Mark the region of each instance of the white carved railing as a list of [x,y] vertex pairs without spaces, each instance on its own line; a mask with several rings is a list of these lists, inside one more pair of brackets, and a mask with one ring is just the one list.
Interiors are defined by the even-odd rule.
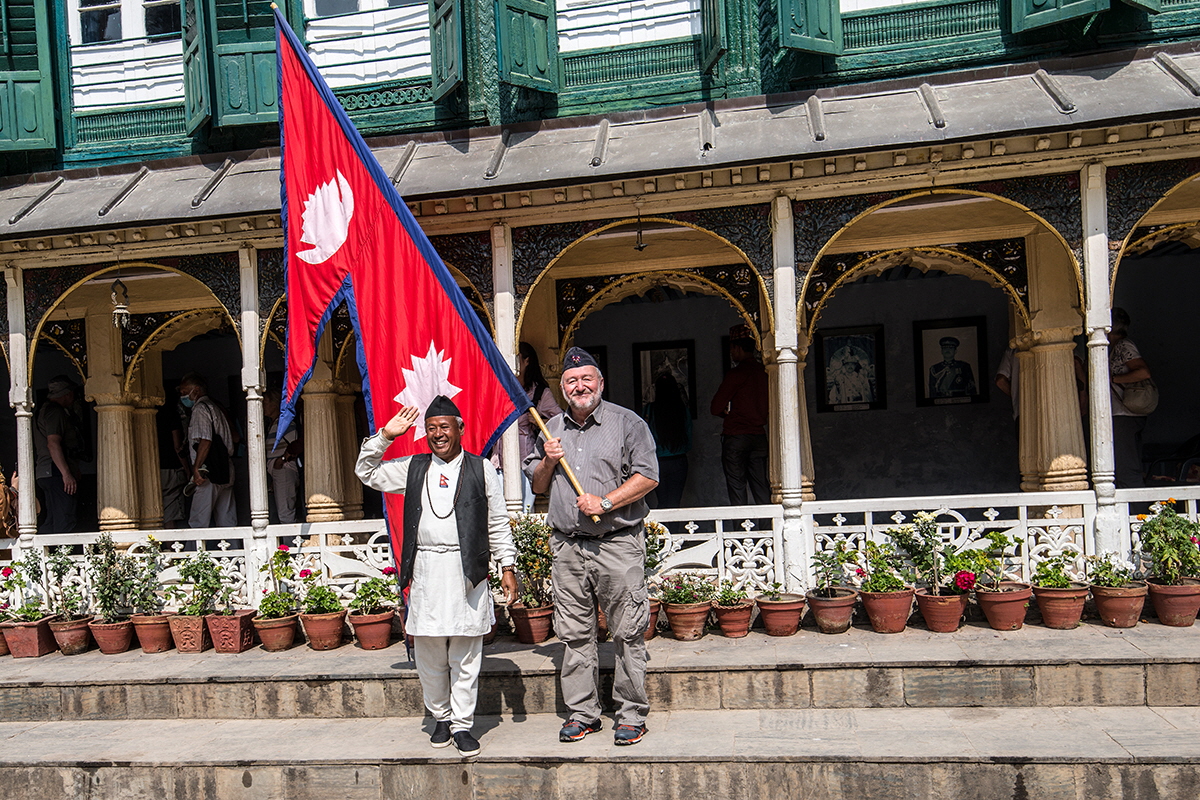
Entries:
[[649,518],[662,524],[668,529],[660,573],[675,569],[713,576],[723,580],[730,580],[737,586],[753,592],[768,588],[774,582],[784,583],[783,507],[772,505],[678,509],[658,509],[650,512]]

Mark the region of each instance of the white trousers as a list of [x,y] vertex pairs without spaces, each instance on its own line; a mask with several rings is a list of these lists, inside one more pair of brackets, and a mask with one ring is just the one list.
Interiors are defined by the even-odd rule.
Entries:
[[457,636],[451,637],[414,636],[415,661],[422,688],[425,705],[436,721],[449,721],[452,733],[471,730],[477,700],[478,682],[482,660],[482,636]]

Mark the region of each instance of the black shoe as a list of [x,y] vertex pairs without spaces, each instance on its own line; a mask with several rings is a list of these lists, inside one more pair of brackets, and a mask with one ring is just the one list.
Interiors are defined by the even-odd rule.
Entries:
[[435,748],[442,748],[448,746],[451,742],[451,736],[450,723],[447,721],[437,721],[435,727],[434,731],[430,738],[431,745]]
[[645,725],[623,725],[616,725],[614,736],[614,744],[621,746],[632,745],[641,741],[647,730]]
[[481,750],[479,742],[473,737],[469,731],[459,731],[452,734],[454,744],[460,754],[464,756],[470,756],[478,754]]
[[574,742],[582,740],[587,734],[598,732],[602,730],[602,724],[598,721],[589,724],[576,720],[570,720],[561,727],[559,738],[560,742]]

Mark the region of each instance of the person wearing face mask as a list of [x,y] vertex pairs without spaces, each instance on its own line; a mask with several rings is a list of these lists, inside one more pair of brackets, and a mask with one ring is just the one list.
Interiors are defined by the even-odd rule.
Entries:
[[431,401],[425,413],[424,435],[431,452],[390,460],[381,460],[394,439],[407,433],[418,419],[419,408],[404,407],[374,435],[363,441],[355,471],[359,479],[372,489],[404,495],[404,533],[398,561],[399,587],[408,588],[406,633],[413,637],[415,660],[426,706],[436,721],[430,744],[437,749],[453,744],[462,756],[473,756],[481,750],[471,731],[477,695],[483,636],[490,631],[495,617],[486,573],[493,557],[500,565],[506,604],[516,600],[515,550],[498,473],[483,459],[462,449],[463,420],[457,406],[441,394]]
[[234,474],[229,455],[235,440],[225,412],[208,396],[206,379],[197,373],[190,373],[182,379],[178,388],[182,404],[191,410],[188,436],[192,452],[191,479],[194,488],[189,526],[195,528],[237,526],[237,518],[233,488]]
[[[604,379],[594,358],[583,349],[574,346],[566,353],[560,385],[569,409],[546,422],[551,439],[538,442],[523,464],[535,493],[551,492],[547,520],[552,529],[554,630],[565,646],[560,678],[563,699],[571,714],[558,733],[561,742],[575,742],[602,729],[598,681],[597,608],[603,609],[615,644],[614,700],[617,704],[614,744],[635,745],[645,734],[649,704],[645,686],[646,648],[643,636],[649,622],[649,604],[644,572],[646,497],[658,484],[659,472],[655,442],[645,421],[629,410],[603,400]],[[577,497],[559,462],[566,454],[585,493]]]

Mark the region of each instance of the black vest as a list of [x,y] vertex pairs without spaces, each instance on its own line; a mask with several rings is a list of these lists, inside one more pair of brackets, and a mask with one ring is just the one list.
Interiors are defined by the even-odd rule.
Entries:
[[[482,458],[464,451],[459,480],[462,484],[455,510],[463,572],[469,586],[474,586],[487,577],[490,560],[490,551],[488,535],[488,508]],[[400,561],[399,584],[401,589],[408,587],[411,581],[417,546],[418,527],[426,499],[424,481],[432,460],[432,454],[415,454],[410,461],[404,500],[404,536]]]

